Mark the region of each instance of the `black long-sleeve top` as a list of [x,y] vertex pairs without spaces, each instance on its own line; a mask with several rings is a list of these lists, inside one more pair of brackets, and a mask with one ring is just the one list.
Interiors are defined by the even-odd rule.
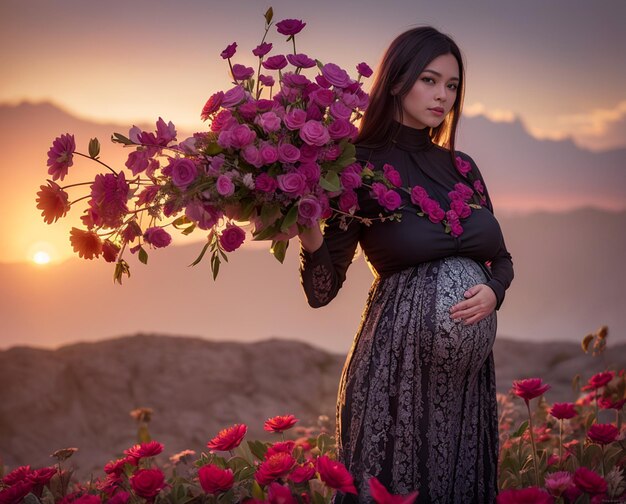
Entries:
[[[493,213],[493,209],[485,183],[475,163],[468,155],[457,151],[457,155],[471,164],[473,177],[483,182],[485,201],[480,209],[473,208],[470,216],[460,221],[464,232],[457,238],[446,232],[442,223],[433,223],[425,216],[416,215],[420,208],[411,203],[410,196],[403,191],[399,191],[402,197],[402,207],[395,211],[403,214],[400,221],[374,221],[369,227],[353,218],[343,230],[338,217],[329,218],[323,232],[325,238],[320,248],[311,253],[300,248],[300,268],[301,280],[307,300],[312,307],[325,306],[336,296],[346,277],[346,272],[354,257],[357,245],[361,245],[368,261],[378,275],[382,277],[425,262],[452,256],[463,256],[473,258],[482,265],[489,278],[486,283],[496,294],[498,310],[514,275],[511,257],[506,248],[500,227]],[[374,170],[382,170],[384,164],[389,163],[400,173],[403,187],[423,186],[431,197],[438,201],[444,211],[450,209],[448,192],[459,182],[472,186],[454,165],[449,151],[431,142],[427,128],[421,130],[398,124],[399,128],[390,148],[378,150],[357,146],[357,160],[362,164],[371,163]],[[363,217],[377,217],[382,209],[365,188],[358,191],[360,209],[356,214]],[[476,193],[474,203],[480,201]]]

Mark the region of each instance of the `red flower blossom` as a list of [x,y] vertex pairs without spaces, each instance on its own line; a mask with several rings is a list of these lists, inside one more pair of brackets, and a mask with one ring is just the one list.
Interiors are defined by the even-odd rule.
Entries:
[[32,473],[30,465],[20,466],[15,469],[5,476],[2,480],[2,482],[9,486],[11,486],[20,481],[25,480],[28,475]]
[[547,391],[551,386],[547,384],[543,384],[541,378],[528,378],[530,379],[518,380],[514,380],[511,392],[527,401],[540,396]]
[[415,491],[405,496],[399,495],[392,495],[376,477],[369,478],[369,484],[372,497],[377,504],[412,504],[416,499],[418,495],[418,491]]
[[16,482],[15,484],[1,491],[0,492],[0,504],[16,504],[21,503],[23,498],[31,491],[33,487],[33,483],[25,480],[21,480]]
[[124,217],[128,211],[127,203],[129,195],[129,186],[125,179],[124,172],[120,172],[117,176],[111,173],[101,174],[97,174],[92,185],[91,183],[91,198],[88,203],[91,208],[98,217],[96,224],[111,228],[115,228],[121,225]]
[[259,465],[254,476],[257,482],[261,485],[267,485],[278,478],[286,475],[296,463],[295,459],[288,453],[280,452],[271,456]]
[[200,483],[204,491],[209,494],[216,495],[220,493],[228,491],[234,485],[234,477],[232,469],[223,469],[213,464],[202,466],[198,471],[198,475]]
[[608,371],[606,372],[601,372],[594,375],[589,379],[588,384],[583,387],[582,386],[582,390],[586,390],[597,389],[602,387],[606,385],[612,380],[615,375],[614,371]]
[[626,398],[619,400],[614,401],[609,397],[599,397],[598,400],[598,405],[603,409],[610,409],[621,410],[626,402]]
[[114,461],[110,461],[104,466],[104,470],[106,474],[113,474],[117,476],[121,475],[124,470],[125,465],[128,464],[133,466],[137,466],[137,459],[130,457],[124,457],[126,458],[121,458]]
[[274,432],[279,433],[284,431],[292,427],[297,423],[298,419],[293,415],[286,415],[284,416],[276,416],[265,421],[264,426],[264,430],[270,432]]
[[323,455],[317,459],[317,469],[323,482],[331,488],[333,488],[345,493],[351,493],[357,495],[357,491],[354,485],[353,478],[342,463]]
[[[550,432],[552,431],[545,425],[544,426],[534,427],[533,432],[536,443],[539,443],[549,441],[551,438]],[[530,430],[526,429],[522,437],[526,441],[530,440]]]
[[557,419],[561,420],[564,419],[570,419],[576,416],[577,412],[573,403],[554,403],[550,410],[550,414]]
[[302,20],[292,19],[284,19],[276,24],[277,31],[281,34],[289,36],[292,36],[300,32],[306,25],[306,23],[303,23]]
[[115,262],[117,258],[117,254],[119,253],[120,247],[109,240],[105,240],[103,243],[103,257],[106,262]]
[[314,464],[311,462],[307,462],[306,464],[300,465],[293,469],[289,475],[289,479],[290,479],[296,483],[305,483],[315,477],[316,470]]
[[52,179],[55,180],[59,179],[63,180],[67,173],[69,168],[73,165],[73,154],[76,148],[74,135],[64,134],[55,139],[52,146],[49,150],[47,163],[48,169],[48,174],[52,175]]
[[553,504],[555,499],[542,489],[535,487],[528,487],[530,488],[516,489],[512,489],[506,490],[498,494],[496,502],[499,504]]
[[213,452],[216,451],[229,451],[239,446],[247,431],[247,426],[244,424],[236,424],[231,427],[221,430],[216,437],[213,438],[206,446]]
[[607,490],[607,483],[601,476],[585,467],[581,465],[574,474],[574,483],[578,489],[591,495],[595,495],[604,494]]
[[619,430],[614,425],[610,424],[597,424],[597,423],[588,428],[587,437],[595,443],[603,445],[609,444],[615,441],[619,434]]
[[272,482],[268,488],[268,500],[269,504],[296,504],[299,502],[293,497],[290,488],[276,482]]
[[124,452],[127,456],[132,457],[138,459],[149,457],[153,457],[163,452],[163,444],[156,441],[151,441],[146,443],[137,444],[126,450]]
[[86,231],[73,227],[70,232],[70,241],[74,251],[78,253],[80,257],[91,260],[95,257],[99,257],[102,251],[103,244],[99,236],[94,232],[90,231]]
[[44,485],[48,484],[52,477],[56,474],[57,470],[55,467],[46,467],[34,471],[27,475],[27,480],[31,481],[34,485]]
[[136,472],[129,480],[132,489],[136,495],[148,499],[154,498],[165,486],[165,481],[163,472],[159,469],[143,469]]
[[204,121],[208,119],[212,114],[218,110],[222,103],[224,96],[224,91],[219,91],[211,96],[206,103],[201,113],[201,119]]
[[127,504],[130,498],[130,494],[127,492],[123,491],[119,491],[112,497],[108,500],[108,504]]
[[270,446],[265,454],[265,459],[266,459],[275,454],[280,452],[287,453],[291,455],[295,446],[295,442],[291,440],[286,441],[274,443],[274,444]]
[[41,185],[40,190],[37,194],[38,198],[36,200],[38,209],[42,210],[41,214],[47,224],[50,224],[65,216],[70,207],[68,194],[57,184],[49,180],[47,186]]

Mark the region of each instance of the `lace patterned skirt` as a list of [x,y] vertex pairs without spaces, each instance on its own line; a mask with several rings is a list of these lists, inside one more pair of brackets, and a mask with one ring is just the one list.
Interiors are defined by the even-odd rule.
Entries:
[[484,270],[472,258],[451,257],[426,263],[376,280],[369,293],[361,324],[343,368],[337,403],[337,434],[339,458],[354,477],[360,497],[337,492],[333,503],[371,503],[368,479],[375,475],[394,495],[419,490],[418,503],[436,503],[483,504],[495,502],[497,486],[498,429],[494,363],[492,349],[496,334],[496,312],[476,324],[467,325],[449,318],[449,307],[464,299],[463,294],[467,288],[487,280]]

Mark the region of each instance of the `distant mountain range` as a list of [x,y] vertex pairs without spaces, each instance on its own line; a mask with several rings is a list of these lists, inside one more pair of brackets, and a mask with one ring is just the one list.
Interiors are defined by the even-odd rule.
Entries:
[[[140,406],[154,409],[150,430],[153,438],[165,444],[165,457],[184,449],[206,450],[206,443],[221,429],[236,423],[248,424],[248,439],[276,440],[262,429],[264,420],[275,415],[294,414],[302,426],[316,426],[319,414],[328,416],[327,429],[334,434],[336,393],[345,356],[329,353],[312,345],[294,341],[273,339],[250,344],[150,335],[138,335],[88,344],[74,344],[52,351],[18,346],[0,353],[0,456],[9,469],[24,464],[39,466],[50,464],[49,454],[57,449],[73,446],[80,449],[70,462],[79,464],[81,478],[88,478],[91,471],[101,475],[103,465],[136,442],[136,426],[128,412]],[[579,345],[571,343],[545,344],[519,342],[497,338],[494,349],[498,392],[507,394],[514,379],[539,376],[552,387],[545,396],[548,402],[571,401],[576,398],[570,384],[574,374],[580,374],[584,382],[594,373],[608,366],[614,369],[626,362],[626,344],[615,345],[600,359],[583,354]]]

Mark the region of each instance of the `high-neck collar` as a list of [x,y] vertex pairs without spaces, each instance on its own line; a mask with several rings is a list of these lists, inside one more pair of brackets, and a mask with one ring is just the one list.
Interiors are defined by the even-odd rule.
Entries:
[[430,136],[430,128],[426,127],[422,129],[418,129],[404,125],[398,122],[394,122],[396,126],[392,141],[396,146],[404,150],[414,152],[422,151],[428,149],[433,145]]

